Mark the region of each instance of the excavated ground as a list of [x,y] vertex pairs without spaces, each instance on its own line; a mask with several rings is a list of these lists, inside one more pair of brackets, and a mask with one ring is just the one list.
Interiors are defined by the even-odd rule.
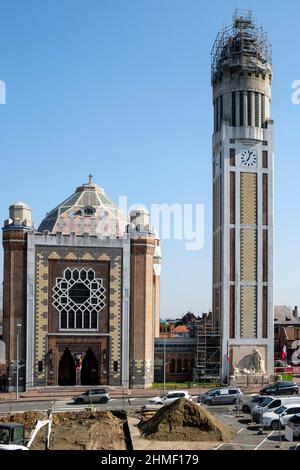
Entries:
[[139,423],[139,428],[143,437],[160,441],[230,441],[236,435],[236,431],[231,427],[221,422],[210,414],[203,406],[200,406],[187,399],[183,398],[163,407],[150,419]]
[[[121,414],[117,416],[109,411],[82,411],[80,412],[75,412],[57,413],[53,414],[52,431],[50,441],[50,450],[126,450],[126,440],[123,428],[126,417]],[[5,422],[16,422],[24,424],[27,438],[34,427],[36,419],[46,419],[45,413],[33,412],[25,412],[12,414],[1,418],[0,421]],[[41,450],[45,447],[44,442],[45,428],[41,428],[31,448],[33,450]]]

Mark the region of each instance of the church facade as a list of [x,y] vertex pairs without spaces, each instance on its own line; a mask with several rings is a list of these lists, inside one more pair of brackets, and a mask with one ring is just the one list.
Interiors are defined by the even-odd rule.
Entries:
[[[19,385],[22,390],[37,386],[109,385],[142,388],[150,386],[153,382],[154,352],[154,337],[159,335],[160,265],[161,258],[159,240],[149,221],[149,215],[145,209],[139,208],[131,212],[129,217],[121,212],[109,199],[102,188],[93,183],[90,176],[89,182],[78,187],[73,194],[49,213],[36,230],[32,224],[31,209],[23,203],[11,205],[9,219],[5,222],[3,230],[4,264],[4,282],[3,335],[6,347],[6,356],[10,369],[9,377],[11,389],[16,385],[16,378],[12,370],[19,356]],[[16,328],[21,329],[21,334],[16,334]]]

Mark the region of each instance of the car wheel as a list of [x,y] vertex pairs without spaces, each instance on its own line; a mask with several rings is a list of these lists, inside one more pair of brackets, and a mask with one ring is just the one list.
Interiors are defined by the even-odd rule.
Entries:
[[207,406],[211,406],[212,405],[212,401],[210,400],[206,400],[205,403]]
[[236,399],[234,399],[233,402],[233,404],[237,404],[238,400]]
[[85,401],[81,398],[77,398],[79,399],[76,399],[75,404],[80,405],[78,404],[83,404],[84,402]]
[[108,402],[108,398],[106,397],[104,398],[102,398],[100,402],[101,403],[106,404]]
[[248,413],[250,412],[250,409],[248,405],[243,405],[242,410],[243,412]]
[[271,425],[272,430],[278,430],[279,428],[279,422],[280,421],[276,420],[272,422]]

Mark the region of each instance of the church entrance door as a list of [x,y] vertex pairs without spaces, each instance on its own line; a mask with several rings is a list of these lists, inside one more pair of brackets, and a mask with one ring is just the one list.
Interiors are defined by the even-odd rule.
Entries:
[[69,349],[67,348],[66,348],[60,360],[59,365],[58,381],[58,385],[66,386],[75,385],[76,383],[76,378],[75,361]]
[[81,385],[98,385],[98,362],[91,348],[89,348],[86,353],[84,358],[82,362],[81,377]]

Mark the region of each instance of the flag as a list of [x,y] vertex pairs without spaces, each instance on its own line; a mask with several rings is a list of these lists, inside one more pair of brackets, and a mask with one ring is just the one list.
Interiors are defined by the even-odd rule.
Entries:
[[287,349],[285,343],[282,349],[281,356],[281,358],[284,360],[286,358],[287,354]]

